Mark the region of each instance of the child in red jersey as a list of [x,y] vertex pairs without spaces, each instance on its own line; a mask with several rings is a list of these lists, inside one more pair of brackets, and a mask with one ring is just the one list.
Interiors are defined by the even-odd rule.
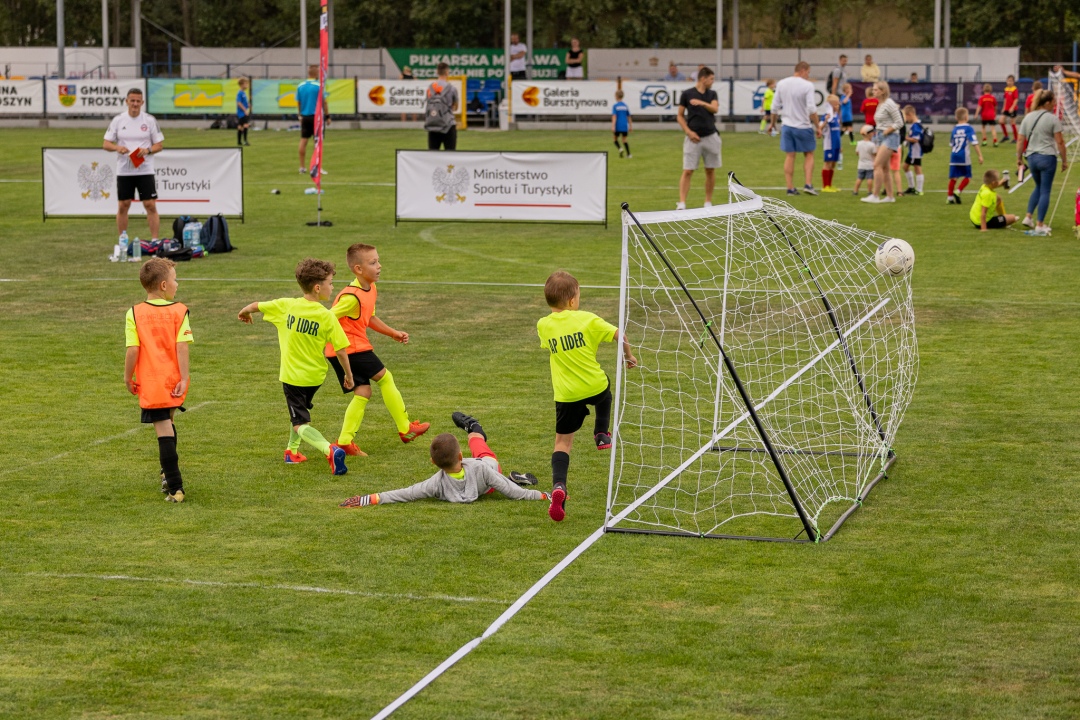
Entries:
[[1006,125],[1006,118],[1008,118],[1012,128],[1013,136],[1011,142],[1016,143],[1018,139],[1016,119],[1019,109],[1019,90],[1015,84],[1015,77],[1012,75],[1008,75],[1004,92],[1003,110],[1000,122],[1004,136],[1003,142],[1009,141],[1009,135]]
[[993,94],[993,89],[990,83],[983,84],[983,94],[978,100],[978,109],[982,125],[981,138],[983,144],[987,143],[987,127],[991,128],[992,141],[995,148],[998,144],[998,139],[996,131],[997,109],[997,101]]
[[866,90],[866,99],[861,103],[860,110],[864,115],[866,124],[872,128],[876,128],[875,114],[880,101],[872,95],[873,84],[871,83]]

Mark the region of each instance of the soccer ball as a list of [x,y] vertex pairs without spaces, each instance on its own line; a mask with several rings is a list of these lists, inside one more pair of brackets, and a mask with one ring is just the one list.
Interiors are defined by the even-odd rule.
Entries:
[[881,243],[875,254],[875,263],[878,270],[884,275],[895,276],[903,275],[911,271],[915,258],[914,251],[910,244],[903,240],[894,238]]

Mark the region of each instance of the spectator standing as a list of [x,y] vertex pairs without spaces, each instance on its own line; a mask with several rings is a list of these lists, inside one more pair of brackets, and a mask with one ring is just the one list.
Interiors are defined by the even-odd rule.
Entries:
[[721,141],[715,125],[715,116],[719,111],[718,95],[712,88],[715,76],[711,69],[703,66],[699,69],[695,86],[683,91],[680,98],[677,120],[685,134],[683,150],[683,170],[680,180],[680,197],[676,210],[685,209],[692,176],[701,160],[704,165],[706,174],[704,207],[711,207],[713,190],[715,185],[715,169],[721,167]]
[[826,85],[829,94],[840,96],[846,83],[849,79],[846,72],[846,67],[848,59],[845,54],[840,54],[838,61],[838,65],[834,67],[830,74]]
[[696,82],[702,70],[707,67],[703,64],[699,64],[697,69],[689,75],[689,81]]
[[583,66],[584,52],[581,48],[579,38],[571,38],[571,46],[567,53],[566,60],[566,68],[565,75],[566,79],[584,79],[584,70]]
[[[407,65],[402,68],[400,75],[400,80],[414,80],[415,78],[414,74],[410,66]],[[414,121],[417,119],[416,115],[402,113],[401,118],[402,122],[410,121]]]
[[1061,167],[1063,171],[1069,168],[1063,136],[1063,129],[1060,120],[1052,111],[1055,104],[1055,97],[1052,91],[1046,90],[1039,92],[1032,104],[1034,110],[1024,117],[1020,127],[1017,157],[1018,166],[1025,157],[1035,186],[1029,199],[1027,211],[1023,223],[1026,227],[1032,228],[1033,214],[1037,212],[1037,222],[1034,228],[1025,233],[1037,236],[1050,236],[1051,229],[1045,222],[1053,181],[1056,173],[1058,156],[1061,156]]
[[881,77],[879,66],[873,60],[872,55],[868,54],[865,57],[863,66],[860,69],[861,81],[871,83],[879,81]]
[[[310,65],[308,71],[308,79],[298,85],[296,91],[296,97],[298,108],[298,117],[301,127],[301,137],[298,150],[300,166],[298,172],[302,174],[307,172],[306,152],[308,139],[314,136],[315,116],[317,109],[319,93],[319,65]],[[329,121],[328,113],[324,120]],[[326,96],[324,92],[324,109]],[[325,168],[321,174],[326,174]]]
[[680,82],[686,80],[686,76],[679,71],[678,67],[674,61],[670,61],[668,73],[663,79],[664,81],[673,82]]
[[908,82],[911,83],[917,83],[920,81],[916,72],[912,72],[910,75]]
[[146,212],[152,241],[159,238],[160,217],[156,207],[157,194],[153,159],[152,155],[162,151],[164,137],[159,128],[156,119],[142,110],[144,101],[141,89],[133,88],[128,91],[126,98],[127,110],[114,117],[104,136],[103,149],[118,154],[116,171],[118,208],[116,217],[118,234],[123,235],[127,232],[129,210],[136,193]]
[[521,42],[518,34],[514,32],[511,36],[510,55],[510,66],[511,78],[514,80],[523,80],[527,79],[527,57],[528,49],[527,45]]
[[795,189],[793,178],[796,153],[801,152],[804,156],[804,192],[811,195],[818,195],[812,184],[816,143],[818,119],[814,86],[809,80],[810,64],[801,60],[795,67],[794,75],[778,81],[773,100],[773,117],[782,117],[780,148],[785,154],[784,171],[788,195],[798,195],[799,191]]
[[247,138],[247,132],[250,125],[251,109],[251,101],[248,93],[249,81],[245,78],[240,78],[237,83],[239,88],[236,98],[237,124],[237,139],[238,145],[249,145]]
[[[873,91],[879,101],[875,116],[875,130],[873,142],[877,148],[875,156],[873,193],[861,200],[868,203],[895,202],[895,186],[892,172],[893,156],[900,152],[901,138],[901,130],[905,125],[899,106],[891,99],[889,84],[879,80],[873,87]],[[887,194],[885,198],[877,197],[883,188]]]
[[449,65],[442,61],[436,67],[437,79],[427,88],[426,95],[425,122],[424,126],[428,136],[428,150],[444,150],[456,151],[457,125],[455,114],[458,109],[460,100],[458,90],[448,79]]

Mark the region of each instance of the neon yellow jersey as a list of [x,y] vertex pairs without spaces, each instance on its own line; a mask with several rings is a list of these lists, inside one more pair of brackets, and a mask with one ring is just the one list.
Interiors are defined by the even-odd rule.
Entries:
[[280,354],[280,381],[292,385],[308,387],[321,385],[329,367],[324,356],[324,348],[329,342],[336,351],[348,347],[348,339],[334,315],[320,303],[301,298],[282,298],[274,301],[259,303],[258,309],[263,315],[263,319],[277,326]]
[[771,111],[774,95],[775,94],[774,90],[770,88],[766,88],[764,92],[763,105],[763,111]]
[[554,312],[538,321],[537,326],[541,347],[549,351],[554,397],[557,402],[574,402],[594,396],[604,391],[608,385],[608,378],[596,358],[599,343],[613,341],[617,328],[593,313],[582,311],[563,310],[559,312]]
[[969,214],[971,221],[976,225],[981,227],[981,210],[984,206],[987,210],[987,220],[997,215],[996,209],[998,200],[996,192],[984,184],[980,188],[976,197]]
[[[127,347],[140,347],[140,342],[134,316],[133,308],[129,308],[126,314],[126,318],[125,335]],[[189,318],[185,316],[177,336],[176,342],[193,342],[193,338],[189,323]],[[155,299],[145,301],[149,304],[160,306],[168,305],[175,301],[160,299]]]

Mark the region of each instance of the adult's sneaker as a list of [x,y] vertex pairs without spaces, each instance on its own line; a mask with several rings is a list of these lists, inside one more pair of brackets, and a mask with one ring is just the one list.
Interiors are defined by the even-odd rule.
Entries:
[[794,188],[788,188],[786,192],[787,196],[796,196],[800,194],[798,190]]
[[336,444],[331,444],[329,453],[327,459],[333,475],[337,476],[346,474],[348,471],[345,463],[346,453],[344,449]]
[[595,434],[594,439],[598,450],[609,450],[612,446],[612,439],[610,434],[602,432]]
[[1025,217],[1022,221],[1022,225],[1029,228],[1033,228],[1034,224],[1033,219],[1029,217]]
[[510,471],[508,476],[511,481],[522,487],[538,485],[538,479],[532,473],[515,471]]
[[166,501],[173,503],[180,503],[184,502],[185,495],[183,489],[181,488],[174,493],[166,495]]
[[403,443],[408,443],[427,432],[430,427],[430,423],[423,423],[415,421],[411,421],[407,431],[403,433],[399,432],[399,436]]
[[366,457],[367,453],[363,452],[354,442],[346,445],[340,445],[347,455],[352,456]]
[[298,452],[291,451],[289,448],[284,451],[284,462],[288,465],[293,465],[302,463],[306,461],[307,457]]
[[878,204],[882,202],[880,198],[874,194],[870,194],[860,199],[861,202],[873,204]]
[[558,485],[554,489],[551,495],[551,502],[548,512],[551,519],[556,522],[561,522],[566,517],[565,504],[568,496],[565,487]]
[[803,188],[802,192],[809,195],[816,196],[819,194],[818,191],[811,186],[807,185]]
[[487,438],[486,434],[481,425],[476,418],[459,411],[455,411],[452,415],[452,420],[455,425],[467,433],[477,433],[481,435],[486,442]]

